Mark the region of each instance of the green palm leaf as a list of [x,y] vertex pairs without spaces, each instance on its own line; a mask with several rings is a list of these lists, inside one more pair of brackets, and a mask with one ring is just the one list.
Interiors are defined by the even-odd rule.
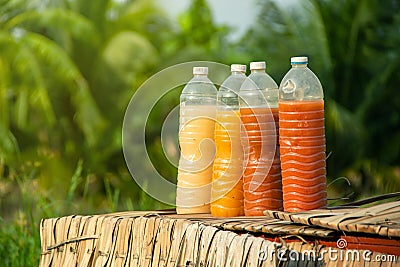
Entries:
[[252,58],[266,58],[271,64],[271,71],[279,81],[290,66],[289,62],[290,56],[302,55],[306,55],[310,57],[310,65],[312,69],[317,71],[320,79],[323,83],[327,95],[330,95],[333,90],[332,61],[328,39],[328,33],[320,12],[318,6],[312,1],[292,1],[289,3],[285,1],[273,0],[269,0],[261,4],[261,10],[259,20],[257,24],[245,35],[241,41],[247,47]]
[[12,18],[4,25],[4,29],[8,31],[13,29],[22,27],[27,30],[38,31],[42,31],[46,28],[46,34],[56,41],[60,45],[61,45],[66,49],[71,49],[71,37],[94,46],[100,42],[100,38],[96,28],[93,23],[93,22],[78,13],[67,9],[55,8],[49,8],[42,10],[32,10],[21,13]]
[[33,33],[27,33],[24,39],[27,45],[34,51],[36,51],[38,57],[51,67],[54,72],[65,78],[66,82],[70,82],[71,86],[68,87],[71,95],[73,104],[76,109],[76,119],[78,124],[83,131],[88,141],[89,145],[93,145],[97,142],[98,133],[105,125],[102,116],[93,99],[86,81],[80,72],[65,51],[56,44],[42,35]]

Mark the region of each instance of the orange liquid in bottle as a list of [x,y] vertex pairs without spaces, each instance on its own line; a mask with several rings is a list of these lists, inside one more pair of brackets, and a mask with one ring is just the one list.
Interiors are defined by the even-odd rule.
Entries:
[[281,160],[284,210],[290,212],[315,209],[326,207],[327,202],[326,197],[326,167],[325,144],[324,121],[324,100],[316,101],[279,101],[279,136]]
[[242,139],[245,155],[245,165],[243,178],[244,186],[244,210],[246,216],[262,216],[264,210],[282,210],[282,188],[278,136],[278,108],[240,108],[241,118],[244,128],[242,132]]
[[243,183],[241,178],[243,170],[243,152],[240,140],[240,120],[239,111],[217,111],[217,121],[215,125],[215,134],[214,138],[216,146],[216,156],[214,160],[213,173],[213,182],[211,194],[211,212],[213,216],[220,217],[227,217],[240,216],[244,214],[243,209]]

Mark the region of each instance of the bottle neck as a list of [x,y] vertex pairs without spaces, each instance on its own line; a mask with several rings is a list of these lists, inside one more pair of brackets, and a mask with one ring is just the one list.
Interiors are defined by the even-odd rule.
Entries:
[[232,71],[231,74],[234,75],[238,75],[245,74],[243,72],[239,71]]
[[194,74],[194,77],[207,77],[207,74]]
[[307,64],[291,64],[292,66],[292,68],[303,68],[307,67]]
[[251,73],[264,73],[265,71],[265,69],[255,69],[251,70]]

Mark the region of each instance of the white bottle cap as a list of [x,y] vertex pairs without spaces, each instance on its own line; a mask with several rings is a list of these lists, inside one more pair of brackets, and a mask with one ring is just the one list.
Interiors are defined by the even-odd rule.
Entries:
[[291,64],[307,64],[308,62],[308,57],[303,56],[301,57],[291,57]]
[[208,67],[193,67],[193,74],[196,75],[207,75],[208,73]]
[[265,70],[266,68],[266,62],[264,61],[260,62],[251,62],[250,65],[250,70]]
[[241,72],[245,73],[246,71],[246,65],[238,64],[232,64],[231,67],[231,72],[235,71],[240,72]]

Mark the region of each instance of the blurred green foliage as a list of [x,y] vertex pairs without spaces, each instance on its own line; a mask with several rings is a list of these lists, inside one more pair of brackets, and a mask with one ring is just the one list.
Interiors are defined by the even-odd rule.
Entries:
[[[150,198],[132,180],[124,162],[121,146],[121,129],[125,108],[137,88],[149,77],[158,71],[177,63],[195,60],[209,60],[228,64],[264,60],[268,60],[268,71],[278,83],[290,67],[289,58],[295,55],[306,55],[310,57],[310,67],[320,78],[325,90],[327,151],[331,153],[328,159],[328,179],[333,182],[336,177],[346,176],[351,183],[352,198],[400,190],[400,95],[399,91],[400,45],[400,6],[398,1],[359,0],[315,0],[286,2],[275,0],[261,1],[255,8],[259,9],[259,18],[239,41],[228,41],[229,27],[216,24],[206,0],[193,0],[188,10],[174,22],[153,1],[143,0],[118,1],[106,0],[89,1],[81,0],[0,0],[0,218],[0,256],[7,266],[34,266],[40,255],[38,225],[40,218],[75,213],[95,213],[121,210],[166,208],[166,206]],[[179,87],[160,100],[150,115],[146,131],[147,146],[150,157],[165,177],[175,177],[177,169],[168,162],[163,153],[160,140],[162,122],[172,108],[179,103]],[[340,181],[329,186],[329,198],[343,197],[344,186]],[[19,249],[19,254],[12,253]]]

